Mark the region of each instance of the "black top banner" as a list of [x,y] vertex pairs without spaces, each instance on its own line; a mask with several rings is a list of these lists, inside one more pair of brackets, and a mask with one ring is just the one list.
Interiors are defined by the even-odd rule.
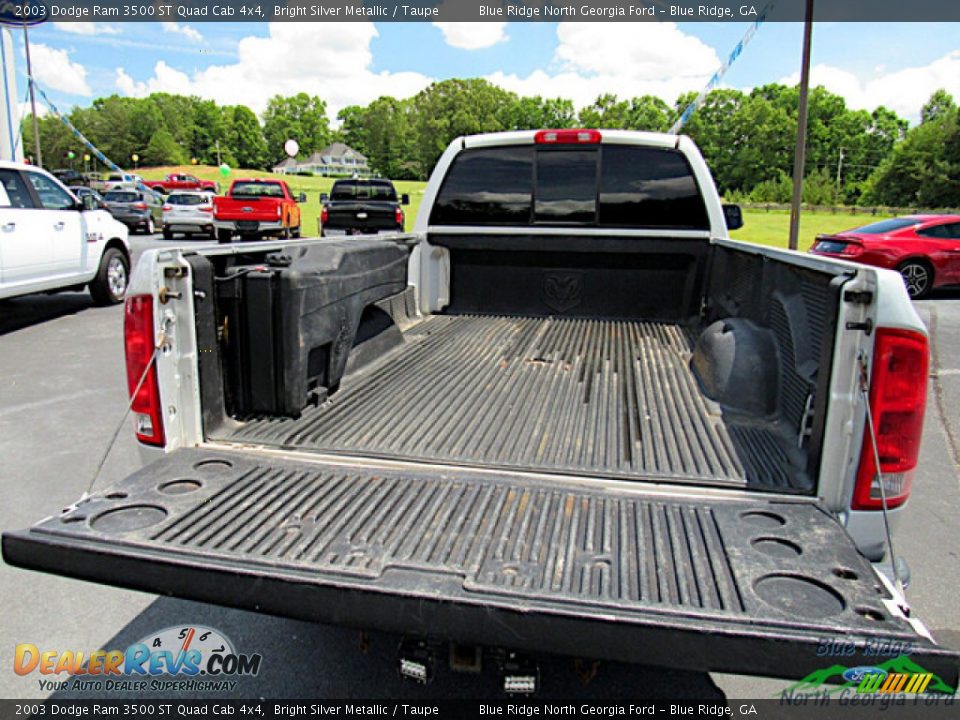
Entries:
[[[807,0],[781,0],[753,2],[744,0],[528,0],[154,0],[0,0],[0,21],[11,24],[36,23],[51,20],[59,22],[85,22],[103,20],[113,22],[174,21],[209,22],[317,21],[342,22],[371,20],[379,22],[468,21],[554,22],[558,21],[695,22],[793,22],[805,19]],[[960,1],[950,0],[814,0],[813,20],[819,22],[869,22],[960,21]]]

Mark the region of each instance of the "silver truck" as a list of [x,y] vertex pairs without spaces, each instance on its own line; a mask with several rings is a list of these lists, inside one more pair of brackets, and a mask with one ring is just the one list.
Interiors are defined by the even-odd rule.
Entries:
[[452,141],[431,175],[412,235],[147,251],[136,269],[126,307],[127,368],[137,435],[147,460],[144,468],[32,527],[3,535],[3,557],[11,564],[132,588],[315,621],[403,633],[400,671],[427,680],[443,643],[475,647],[502,662],[505,690],[534,689],[536,655],[554,653],[689,669],[799,677],[824,666],[823,643],[842,643],[849,666],[875,664],[870,648],[899,643],[915,662],[955,687],[958,654],[936,644],[903,597],[908,566],[886,552],[899,517],[906,509],[917,461],[926,397],[929,340],[895,272],[730,241],[727,228],[740,224],[738,208],[722,205],[701,153],[687,137],[622,131],[564,130],[470,136]]

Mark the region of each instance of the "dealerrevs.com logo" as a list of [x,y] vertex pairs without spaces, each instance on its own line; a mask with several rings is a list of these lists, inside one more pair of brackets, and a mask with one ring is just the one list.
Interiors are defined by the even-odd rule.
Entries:
[[245,654],[236,652],[232,642],[222,633],[214,629],[201,626],[176,626],[147,636],[123,650],[98,650],[92,651],[43,649],[32,643],[17,644],[14,658],[14,671],[21,676],[36,675],[42,690],[115,691],[218,691],[233,690],[237,684],[237,677],[256,676],[261,669],[262,657],[259,653]]

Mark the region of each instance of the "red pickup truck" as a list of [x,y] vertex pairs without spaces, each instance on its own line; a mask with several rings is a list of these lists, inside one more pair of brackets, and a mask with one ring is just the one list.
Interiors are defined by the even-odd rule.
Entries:
[[304,192],[295,197],[286,182],[272,179],[239,179],[234,181],[226,195],[214,198],[214,223],[219,243],[230,243],[236,233],[243,240],[255,240],[267,236],[287,238],[301,236],[301,213],[298,204],[307,201]]
[[168,194],[174,191],[187,190],[197,190],[214,192],[218,192],[218,184],[212,181],[199,180],[196,176],[180,174],[168,174],[164,180],[154,181],[146,181],[145,184],[152,189],[165,194]]

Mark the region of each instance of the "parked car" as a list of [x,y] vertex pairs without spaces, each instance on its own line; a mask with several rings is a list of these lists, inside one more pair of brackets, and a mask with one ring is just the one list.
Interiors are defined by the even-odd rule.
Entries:
[[107,209],[105,201],[102,195],[94,189],[86,186],[70,186],[68,189],[78,198],[82,200],[86,196],[91,196],[94,200],[98,208],[103,209]]
[[102,187],[96,188],[102,192],[110,190],[138,190],[143,183],[142,178],[138,175],[127,173],[121,173],[115,172],[109,174],[103,181]]
[[127,228],[98,206],[91,194],[78,199],[50,174],[35,166],[20,163],[0,162],[0,299],[38,292],[50,292],[87,288],[97,304],[118,303],[124,298],[130,274],[130,253]]
[[255,240],[268,236],[300,238],[301,234],[301,213],[298,204],[307,201],[304,193],[294,196],[286,181],[265,179],[238,179],[233,182],[226,195],[214,197],[214,222],[219,243],[229,243],[237,233],[242,240]]
[[[845,667],[875,666],[878,647],[908,648],[910,663],[955,688],[959,654],[936,643],[902,593],[907,570],[892,552],[886,531],[904,519],[919,455],[929,366],[928,334],[896,272],[729,240],[738,213],[722,205],[704,158],[687,137],[626,131],[555,130],[458,137],[451,142],[432,173],[411,235],[270,242],[248,247],[145,250],[134,275],[125,315],[126,366],[137,439],[149,465],[65,508],[51,498],[51,515],[31,528],[2,533],[6,563],[181,598],[403,635],[397,666],[403,676],[425,683],[451,650],[495,666],[506,692],[536,692],[538,653],[694,670],[802,677],[839,661],[822,653],[826,643],[842,644]],[[258,203],[234,198],[238,211]]]
[[215,237],[215,229],[213,223],[213,193],[207,192],[173,191],[166,199],[162,207],[162,231],[164,239],[172,239],[175,233],[182,233],[188,236],[202,234],[211,238]]
[[810,252],[817,255],[833,257],[879,267],[897,270],[901,274],[911,299],[924,298],[932,289],[944,286],[960,284],[960,215],[912,215],[880,221],[831,235],[818,235]]
[[58,179],[64,186],[79,186],[88,184],[87,178],[80,172],[73,169],[57,169],[52,171],[52,175]]
[[148,234],[153,234],[162,222],[162,214],[163,202],[152,190],[147,192],[122,189],[108,191],[103,196],[108,209],[115,218],[125,224],[132,230],[138,230]]
[[321,193],[320,236],[390,233],[403,232],[405,218],[401,205],[409,205],[409,196],[405,194],[399,197],[392,182],[386,179],[343,179],[335,182],[329,195]]
[[146,186],[160,193],[167,194],[179,190],[204,190],[214,193],[218,192],[218,184],[212,181],[201,180],[194,176],[181,174],[168,174],[164,180],[156,181],[143,181]]

